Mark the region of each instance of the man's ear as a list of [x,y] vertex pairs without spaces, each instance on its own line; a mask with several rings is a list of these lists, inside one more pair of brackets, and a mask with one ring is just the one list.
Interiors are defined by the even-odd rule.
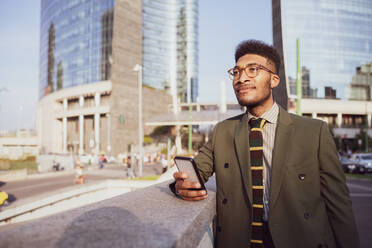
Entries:
[[271,88],[274,88],[278,86],[280,82],[280,77],[278,75],[274,74],[273,74],[271,78],[271,80],[270,84]]

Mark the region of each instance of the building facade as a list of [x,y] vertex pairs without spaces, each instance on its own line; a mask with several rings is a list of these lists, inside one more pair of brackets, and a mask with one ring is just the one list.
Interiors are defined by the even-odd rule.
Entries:
[[[336,98],[348,99],[350,94],[348,85],[351,81],[356,67],[371,61],[372,57],[372,5],[370,0],[339,1],[327,0],[273,0],[272,5],[273,27],[273,38],[274,46],[281,52],[284,62],[281,70],[286,73],[281,75],[282,82],[290,83],[290,79],[294,79],[297,77],[296,66],[296,40],[300,39],[300,65],[306,67],[308,71],[310,80],[309,87],[313,89],[315,93],[312,97],[325,98],[326,92],[325,87],[331,87],[337,93]],[[297,95],[293,87],[287,87],[289,90],[289,95]]]
[[371,101],[372,85],[372,62],[360,66],[356,68],[355,74],[352,79],[351,83],[349,85],[349,99],[352,100],[358,100]]
[[[177,48],[180,43],[185,42],[186,61],[197,66],[197,40],[197,1],[166,0],[162,1],[120,0],[75,0],[61,1],[41,0],[40,64],[40,74],[38,119],[37,124],[40,148],[44,152],[64,153],[70,151],[77,153],[93,153],[104,152],[114,155],[127,152],[129,145],[138,145],[139,75],[143,77],[143,119],[165,112],[172,101],[170,88],[181,89],[182,82],[176,78],[185,74],[195,81],[192,92],[197,96],[197,70],[188,64],[180,69],[178,58],[181,54]],[[177,36],[179,20],[182,10],[185,15],[185,32],[180,35],[185,41],[180,41]],[[142,75],[132,70],[137,63],[143,67]],[[159,23],[163,12],[171,17]],[[149,133],[152,128],[145,128],[145,133]]]
[[[316,98],[317,94],[317,90],[310,87],[310,74],[309,70],[305,67],[303,66],[301,69],[302,89],[302,97],[305,98]],[[297,94],[297,90],[296,79],[294,78],[288,77],[289,91],[295,94]]]
[[191,101],[195,102],[198,95],[198,0],[143,0],[143,62],[144,68],[143,79],[144,83],[158,89],[165,89],[178,96],[179,102],[187,102],[188,90],[190,90]]
[[30,156],[38,156],[38,139],[35,131],[19,129],[15,134],[0,135],[0,158],[11,159],[15,160],[18,159],[24,159]]
[[58,1],[42,0],[41,6],[40,47],[40,75],[39,98],[57,90],[93,82],[98,82],[110,79],[110,67],[109,58],[112,54],[113,20],[114,0],[100,1],[84,1],[80,0],[76,1]]

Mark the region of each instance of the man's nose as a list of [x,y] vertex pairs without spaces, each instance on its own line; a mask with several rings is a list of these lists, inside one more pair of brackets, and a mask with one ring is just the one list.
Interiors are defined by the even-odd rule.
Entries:
[[241,74],[239,80],[238,78],[238,82],[242,83],[244,82],[248,82],[252,80],[252,78],[247,75],[245,71],[241,71]]

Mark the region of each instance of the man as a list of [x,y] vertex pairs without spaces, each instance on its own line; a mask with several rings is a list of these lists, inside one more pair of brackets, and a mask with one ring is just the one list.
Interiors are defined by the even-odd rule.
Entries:
[[[278,248],[317,247],[359,247],[359,240],[344,174],[338,160],[336,148],[326,123],[321,121],[290,114],[274,102],[272,91],[280,82],[279,74],[280,58],[276,50],[271,46],[256,40],[243,41],[237,48],[235,55],[236,66],[228,71],[233,81],[233,87],[239,104],[247,107],[247,113],[228,119],[217,124],[210,142],[203,147],[195,158],[200,174],[205,182],[215,172],[217,187],[217,223],[216,246],[221,247],[274,247]],[[183,200],[201,200],[207,197],[206,191],[189,189],[201,186],[194,182],[184,182],[187,174],[178,172],[173,175],[176,181],[171,187]]]

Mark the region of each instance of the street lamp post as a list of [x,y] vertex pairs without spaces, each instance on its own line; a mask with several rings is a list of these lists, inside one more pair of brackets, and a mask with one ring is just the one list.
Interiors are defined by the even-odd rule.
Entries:
[[[369,151],[369,142],[368,131],[369,125],[370,125],[368,116],[367,105],[366,106],[366,124],[365,141],[365,152],[368,153]],[[371,83],[370,82],[370,75],[372,72],[371,68],[372,64],[372,63],[368,63],[370,64],[366,64],[367,68],[367,84]],[[369,90],[371,93],[371,88]],[[369,101],[372,99],[368,99]]]
[[138,90],[139,96],[138,108],[139,122],[139,127],[138,125],[139,131],[139,156],[139,177],[142,177],[143,156],[143,134],[142,115],[142,66],[138,64],[137,63],[133,69],[134,71],[138,72],[138,82],[139,92]]

